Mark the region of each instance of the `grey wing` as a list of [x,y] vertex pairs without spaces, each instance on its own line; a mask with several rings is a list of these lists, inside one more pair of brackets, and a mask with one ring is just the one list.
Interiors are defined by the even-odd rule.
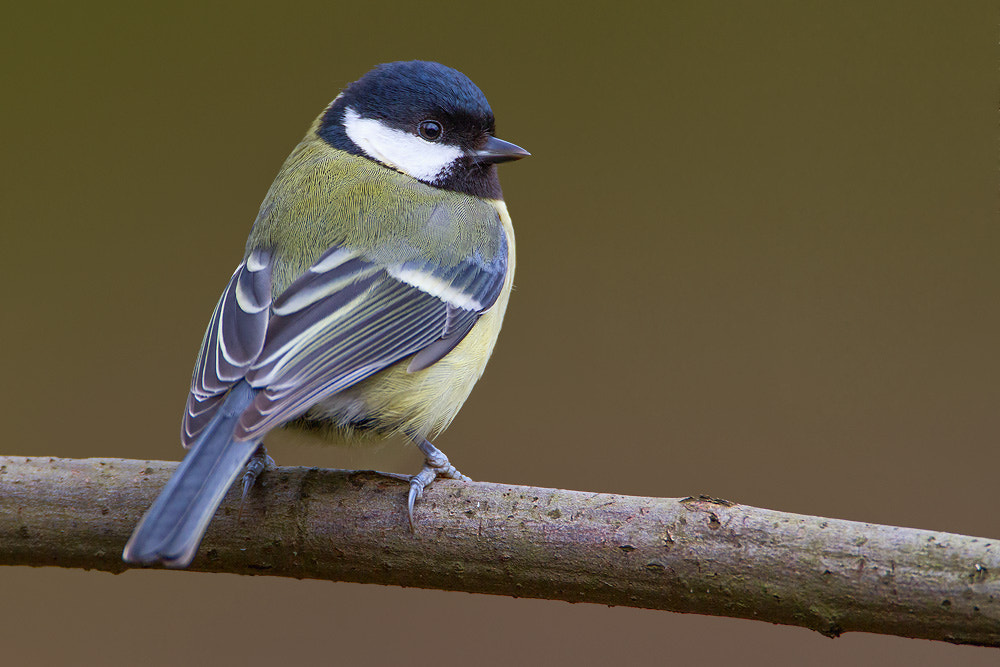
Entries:
[[379,264],[348,248],[331,248],[274,301],[263,347],[245,376],[248,382],[260,392],[242,416],[234,434],[238,440],[257,437],[277,425],[301,415],[316,402],[414,354],[409,369],[414,372],[437,362],[461,341],[484,311],[492,307],[501,292],[507,269],[507,251],[505,238],[500,252],[487,261],[476,252],[447,267],[431,261],[412,260],[391,265]]
[[270,317],[272,256],[266,249],[258,249],[251,252],[237,268],[222,295],[213,313],[196,362],[182,425],[181,441],[185,447],[190,447],[204,428],[211,420],[231,386],[243,378],[262,350]]

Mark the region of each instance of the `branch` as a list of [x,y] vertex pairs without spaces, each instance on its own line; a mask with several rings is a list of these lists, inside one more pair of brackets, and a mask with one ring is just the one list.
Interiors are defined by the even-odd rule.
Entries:
[[[484,483],[436,482],[416,508],[416,533],[408,531],[405,507],[406,484],[376,473],[282,467],[261,476],[239,519],[239,489],[232,489],[210,527],[191,570],[374,583],[617,605],[754,619],[810,628],[829,636],[860,631],[1000,647],[1000,540],[791,514],[743,506],[712,498],[660,499]],[[75,567],[120,573],[128,568],[119,557],[130,532],[177,464],[157,461],[0,457],[0,564]]]

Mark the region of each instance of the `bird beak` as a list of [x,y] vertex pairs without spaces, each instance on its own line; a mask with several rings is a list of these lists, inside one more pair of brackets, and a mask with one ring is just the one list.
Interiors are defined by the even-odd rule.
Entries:
[[491,136],[480,149],[473,152],[473,157],[479,162],[487,164],[492,164],[515,160],[531,155],[529,152],[512,143]]

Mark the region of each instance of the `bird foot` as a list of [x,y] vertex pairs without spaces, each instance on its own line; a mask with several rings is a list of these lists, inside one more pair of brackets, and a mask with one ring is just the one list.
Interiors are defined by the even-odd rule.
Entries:
[[240,508],[238,514],[238,520],[241,518],[247,496],[250,490],[254,485],[259,476],[266,470],[272,470],[277,467],[272,457],[268,455],[263,445],[260,445],[254,453],[247,464],[243,477],[243,488]]
[[471,479],[463,474],[451,464],[447,456],[424,438],[415,441],[418,447],[425,456],[425,464],[419,473],[408,478],[410,486],[408,497],[408,511],[409,525],[412,532],[415,528],[413,513],[416,500],[422,498],[424,489],[439,477],[464,481],[471,481]]

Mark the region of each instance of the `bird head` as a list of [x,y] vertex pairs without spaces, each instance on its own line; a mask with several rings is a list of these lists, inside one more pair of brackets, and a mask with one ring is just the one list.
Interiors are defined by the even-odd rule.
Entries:
[[496,163],[518,159],[530,155],[524,149],[495,137],[495,122],[493,113],[482,91],[461,72],[434,62],[411,61],[381,64],[348,86],[329,106],[321,118],[317,134],[335,148],[368,158],[432,186],[487,197],[499,197],[499,186],[495,171]]

